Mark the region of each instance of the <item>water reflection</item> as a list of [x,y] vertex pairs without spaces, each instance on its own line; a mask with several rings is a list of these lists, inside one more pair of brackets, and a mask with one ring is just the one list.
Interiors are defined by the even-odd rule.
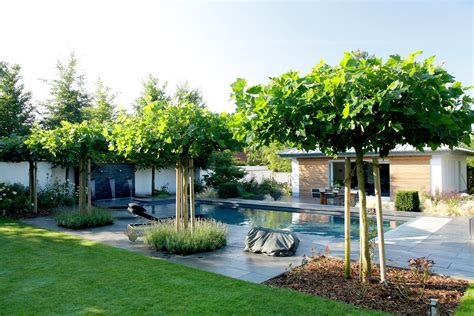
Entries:
[[[211,205],[198,205],[196,209],[196,214],[204,214],[217,220],[228,224],[252,227],[258,226],[276,229],[286,229],[297,232],[315,235],[328,236],[344,238],[344,218],[341,216],[337,216],[322,214],[302,213],[266,210],[247,208],[229,208]],[[163,205],[151,206],[145,207],[152,213],[159,217],[174,216],[174,205]],[[351,238],[358,238],[359,234],[359,220],[356,218],[351,218]],[[391,220],[384,220],[384,230],[387,231],[400,225],[402,222]],[[375,229],[375,221],[371,221],[371,229]]]

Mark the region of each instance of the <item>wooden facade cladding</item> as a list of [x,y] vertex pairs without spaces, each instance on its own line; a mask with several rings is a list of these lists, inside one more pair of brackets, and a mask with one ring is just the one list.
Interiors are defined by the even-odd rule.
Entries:
[[312,158],[308,159],[302,158],[304,159],[298,159],[299,165],[299,194],[306,197],[311,196],[311,189],[316,188],[323,188],[328,186],[328,178],[329,158]]
[[431,156],[406,156],[402,157],[389,157],[390,163],[390,189],[391,199],[394,200],[396,192],[400,190],[414,190],[419,191],[420,194],[424,192],[429,193],[430,191],[430,164]]
[[[394,201],[396,192],[400,190],[416,190],[421,194],[425,192],[429,193],[431,188],[430,167],[431,156],[388,156],[390,175],[390,197]],[[329,161],[334,159],[327,157],[319,158],[298,158],[299,168],[299,195],[305,197],[311,196],[311,189],[318,188],[324,188],[329,186]],[[371,161],[369,159],[364,160]]]

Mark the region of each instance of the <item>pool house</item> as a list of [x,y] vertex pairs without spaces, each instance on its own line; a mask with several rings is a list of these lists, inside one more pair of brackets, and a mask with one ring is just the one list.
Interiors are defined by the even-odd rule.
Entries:
[[[393,200],[398,190],[415,190],[421,193],[433,194],[437,192],[463,192],[467,190],[467,170],[466,159],[474,154],[473,150],[462,148],[449,149],[448,147],[442,147],[434,151],[428,148],[423,151],[419,151],[410,146],[398,146],[384,159],[379,159],[380,165],[382,197]],[[355,152],[352,150],[342,153],[336,158],[327,155],[318,150],[306,151],[295,149],[288,149],[278,153],[279,157],[292,159],[292,193],[294,197],[311,197],[316,190],[343,187],[345,163],[344,158],[350,156],[352,167],[355,167]],[[370,152],[365,156],[364,167],[366,178],[366,192],[370,195],[374,195],[374,183],[372,173],[372,158],[375,154]],[[354,190],[357,186],[357,179],[353,176],[351,185]]]

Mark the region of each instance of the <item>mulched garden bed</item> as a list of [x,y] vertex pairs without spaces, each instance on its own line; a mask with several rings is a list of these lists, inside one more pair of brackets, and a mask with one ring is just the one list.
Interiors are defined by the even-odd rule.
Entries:
[[369,284],[364,285],[358,281],[358,263],[354,262],[351,264],[352,278],[348,280],[343,277],[344,265],[342,260],[324,256],[317,256],[307,264],[290,270],[282,275],[267,281],[268,285],[287,288],[335,300],[341,301],[361,307],[384,311],[399,315],[427,315],[430,298],[437,298],[439,302],[439,309],[440,315],[448,315],[453,314],[463,295],[468,286],[467,281],[452,278],[445,276],[432,274],[428,277],[424,291],[420,280],[421,274],[411,270],[392,267],[387,267],[387,273],[388,287],[384,287],[379,281],[379,268],[375,264]]

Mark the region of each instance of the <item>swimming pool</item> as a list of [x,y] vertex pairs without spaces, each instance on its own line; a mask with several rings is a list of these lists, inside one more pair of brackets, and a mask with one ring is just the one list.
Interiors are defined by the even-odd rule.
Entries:
[[[268,228],[279,229],[287,229],[295,232],[321,236],[327,236],[339,238],[344,238],[344,220],[343,216],[337,215],[329,215],[325,213],[311,212],[284,211],[268,210],[249,208],[235,208],[216,205],[197,204],[196,209],[196,214],[202,214],[227,224],[251,227],[255,227],[259,226]],[[175,215],[175,208],[174,204],[167,204],[163,205],[144,205],[148,212],[157,217],[167,217]],[[359,222],[358,218],[351,218],[351,238],[358,239],[359,227]],[[404,223],[403,221],[393,220],[384,220],[384,232],[394,228]]]

